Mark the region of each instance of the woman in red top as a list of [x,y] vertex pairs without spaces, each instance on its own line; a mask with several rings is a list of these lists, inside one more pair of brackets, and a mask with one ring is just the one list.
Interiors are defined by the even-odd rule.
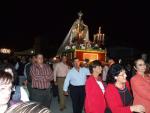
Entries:
[[108,72],[107,80],[108,84],[107,89],[106,87],[105,95],[106,101],[108,105],[112,112],[113,113],[127,113],[138,112],[142,113],[146,111],[145,110],[143,106],[141,105],[134,105],[133,107],[132,102],[133,99],[130,92],[130,88],[128,82],[126,80],[127,75],[126,74],[124,68],[119,64],[113,64],[110,68]]
[[150,71],[148,66],[147,64],[147,69],[146,71],[146,66],[144,60],[142,59],[138,59],[135,61],[135,65],[134,67],[136,70],[137,71],[135,76],[131,78],[131,85],[133,92],[134,99],[133,104],[141,104],[145,107],[146,113],[150,113],[150,75],[149,77]]
[[92,75],[90,76],[89,77],[86,82],[85,89],[86,93],[85,104],[85,113],[104,113],[106,108],[106,103],[104,97],[104,93],[105,91],[104,86],[99,76],[100,73],[101,75],[102,70],[102,66],[100,62],[98,60],[94,60],[96,61],[93,61],[89,67],[90,71]]

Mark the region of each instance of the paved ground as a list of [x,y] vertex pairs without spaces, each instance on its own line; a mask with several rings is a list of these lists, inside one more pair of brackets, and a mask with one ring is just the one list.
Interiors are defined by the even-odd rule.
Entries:
[[[52,97],[51,108],[52,113],[73,113],[72,108],[72,103],[70,98],[69,95],[66,99],[66,109],[63,110],[65,111],[60,111],[59,108],[58,100],[57,97]],[[84,112],[83,111],[83,113],[84,113]]]
[[66,109],[63,110],[65,111],[60,111],[59,108],[58,100],[57,97],[52,97],[51,109],[52,113],[73,113],[72,110],[72,105],[70,97],[68,96],[66,99]]

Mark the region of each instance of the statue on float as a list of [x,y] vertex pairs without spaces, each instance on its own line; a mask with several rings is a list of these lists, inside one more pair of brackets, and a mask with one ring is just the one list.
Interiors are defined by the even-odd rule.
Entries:
[[70,50],[70,48],[73,49],[78,49],[87,48],[85,47],[86,45],[89,41],[89,33],[88,26],[85,24],[84,23],[82,19],[83,14],[84,13],[80,12],[78,14],[78,19],[76,19],[68,33],[63,42],[58,50],[57,54],[59,55],[65,50],[69,48]]
[[75,21],[72,27],[71,35],[70,40],[70,44],[73,44],[77,46],[77,48],[80,48],[80,45],[82,45],[86,43],[89,39],[88,26],[84,24],[83,20],[82,19],[83,13],[81,12],[78,13],[79,18]]

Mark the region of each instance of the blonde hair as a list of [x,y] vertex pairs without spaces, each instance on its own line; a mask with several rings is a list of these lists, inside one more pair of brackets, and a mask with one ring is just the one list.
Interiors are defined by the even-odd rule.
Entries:
[[35,102],[26,102],[24,103],[19,103],[14,105],[9,108],[8,109],[5,113],[51,113],[51,111],[49,110],[50,109],[44,106],[39,103]]

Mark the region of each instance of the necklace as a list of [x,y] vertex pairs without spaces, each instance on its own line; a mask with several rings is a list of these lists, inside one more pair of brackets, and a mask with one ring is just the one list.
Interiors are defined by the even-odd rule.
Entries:
[[122,90],[118,88],[119,91],[122,96],[123,102],[122,101],[124,107],[126,104],[126,96],[127,88],[126,87]]

